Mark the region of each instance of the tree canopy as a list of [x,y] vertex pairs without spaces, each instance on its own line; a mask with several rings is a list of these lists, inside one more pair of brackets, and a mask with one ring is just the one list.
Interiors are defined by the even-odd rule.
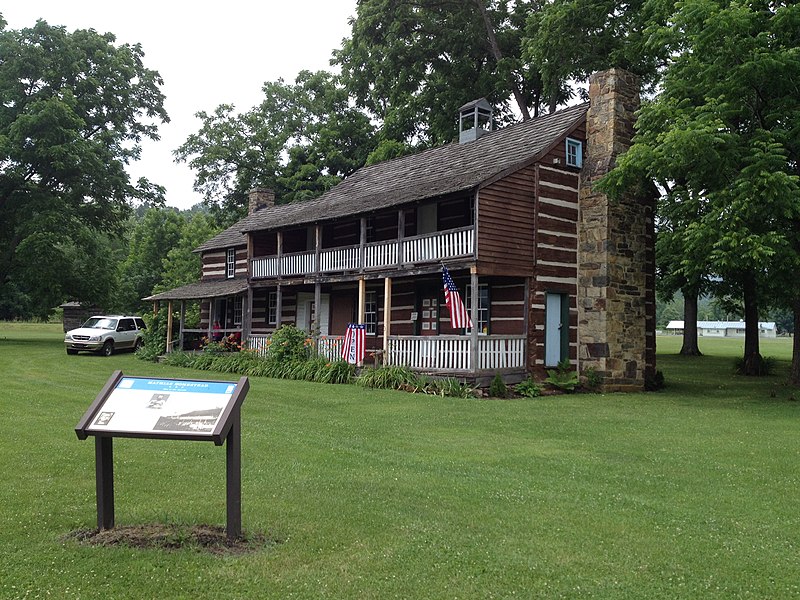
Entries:
[[800,296],[796,275],[800,229],[800,102],[800,6],[793,3],[756,1],[745,3],[705,0],[687,0],[680,4],[664,34],[674,53],[665,73],[662,92],[641,110],[634,144],[609,179],[610,187],[629,185],[642,175],[663,182],[667,201],[673,208],[688,197],[704,202],[703,210],[688,220],[685,230],[686,253],[679,269],[689,277],[709,272],[743,300],[746,324],[745,367],[750,375],[760,371],[757,321],[766,298],[776,298],[775,289],[784,289],[783,295]]
[[332,74],[322,71],[314,73],[303,70],[292,85],[280,80],[263,85],[264,99],[259,105],[239,114],[233,105],[220,105],[212,113],[201,112],[196,115],[202,120],[202,128],[175,151],[176,160],[187,162],[196,173],[195,189],[203,193],[209,205],[222,207],[229,222],[241,216],[247,205],[247,192],[254,187],[263,186],[274,189],[279,202],[289,202],[317,196],[363,165],[376,143],[373,127],[365,113],[351,106],[348,94]]
[[114,45],[115,36],[90,30],[68,31],[39,20],[32,28],[11,31],[0,18],[0,153],[0,316],[5,318],[43,314],[65,298],[98,300],[109,295],[108,284],[92,278],[91,273],[107,267],[108,255],[103,233],[118,231],[133,199],[159,197],[161,190],[146,180],[132,183],[124,167],[139,155],[142,138],[158,139],[157,123],[167,121],[159,73],[144,67],[142,48],[138,45]]

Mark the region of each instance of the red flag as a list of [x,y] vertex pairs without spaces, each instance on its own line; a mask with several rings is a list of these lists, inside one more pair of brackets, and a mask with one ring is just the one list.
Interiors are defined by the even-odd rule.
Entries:
[[363,362],[365,354],[365,344],[366,324],[359,324],[349,323],[347,329],[342,350],[342,359],[351,364],[357,364]]
[[443,266],[443,277],[445,301],[449,310],[451,326],[456,329],[472,327],[472,321],[462,301],[457,288],[447,268]]

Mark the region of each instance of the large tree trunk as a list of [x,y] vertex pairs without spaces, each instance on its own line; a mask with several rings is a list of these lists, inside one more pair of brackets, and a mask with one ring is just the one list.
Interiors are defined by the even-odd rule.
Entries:
[[790,383],[796,386],[800,386],[800,300],[800,296],[793,301],[794,323],[792,361],[790,375]]
[[744,365],[743,374],[753,376],[762,375],[762,364],[763,360],[759,350],[759,333],[758,320],[759,316],[755,274],[747,273],[743,279],[743,289],[745,329]]
[[696,290],[683,289],[682,291],[684,298],[684,316],[683,343],[680,351],[680,355],[689,356],[701,356],[702,354],[699,349],[697,320],[698,314],[698,294]]

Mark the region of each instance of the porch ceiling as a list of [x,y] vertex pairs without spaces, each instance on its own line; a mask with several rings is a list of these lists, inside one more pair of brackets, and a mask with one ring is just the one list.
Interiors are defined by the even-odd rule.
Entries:
[[162,293],[152,295],[142,299],[147,301],[203,299],[235,295],[244,292],[248,288],[248,283],[246,279],[232,279],[228,280],[222,280],[198,282],[179,287]]

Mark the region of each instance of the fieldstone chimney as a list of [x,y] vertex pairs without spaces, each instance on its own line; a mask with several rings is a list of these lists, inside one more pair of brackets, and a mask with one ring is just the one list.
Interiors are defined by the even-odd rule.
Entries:
[[275,194],[272,189],[260,187],[252,188],[248,193],[248,214],[252,214],[264,208],[275,206]]
[[578,356],[580,373],[592,367],[603,379],[603,389],[610,391],[641,391],[655,374],[655,271],[654,226],[655,195],[648,191],[629,191],[621,198],[612,200],[594,189],[595,183],[615,166],[617,157],[629,148],[634,132],[635,114],[640,104],[638,76],[617,68],[591,75],[589,82],[590,105],[587,115],[587,153],[582,170],[579,197],[578,250]]

